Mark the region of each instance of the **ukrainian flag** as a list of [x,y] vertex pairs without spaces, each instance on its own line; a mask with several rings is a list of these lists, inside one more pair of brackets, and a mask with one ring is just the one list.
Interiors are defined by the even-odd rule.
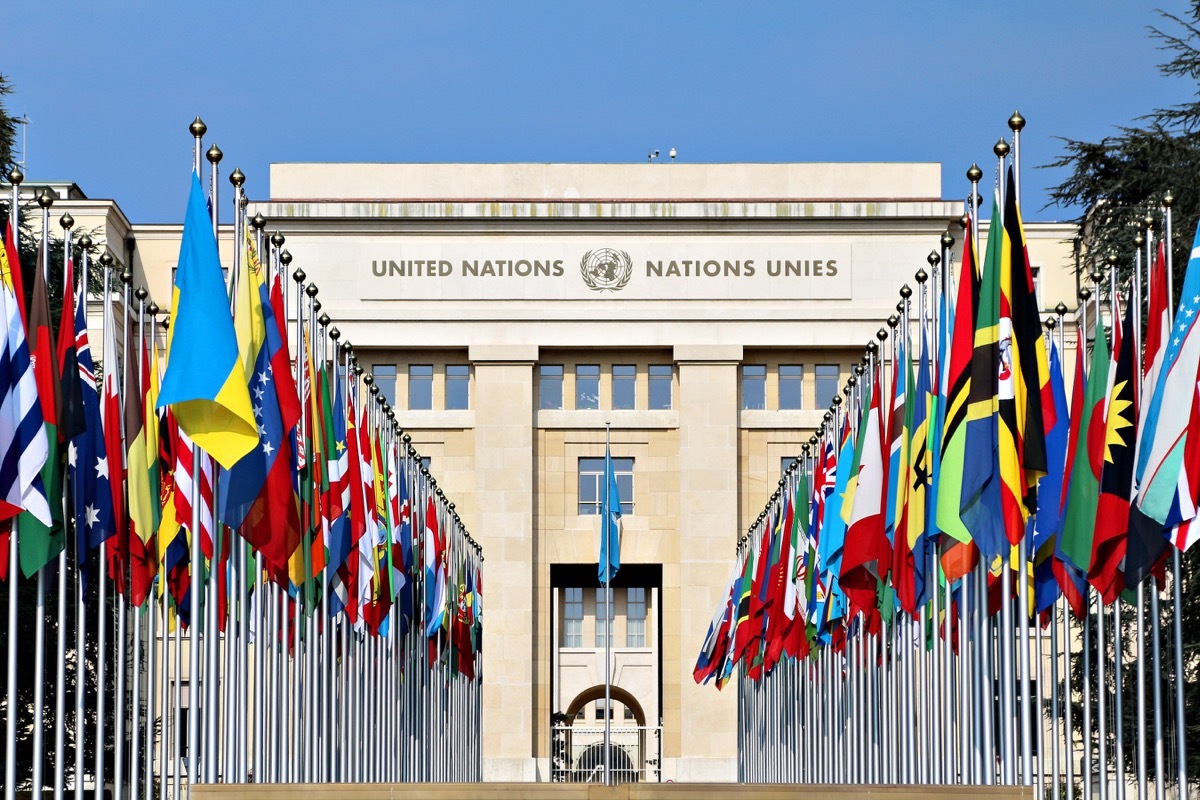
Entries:
[[167,364],[157,408],[172,407],[180,429],[227,470],[258,444],[259,439],[225,290],[217,248],[199,178],[193,174],[172,300],[172,314],[167,349]]

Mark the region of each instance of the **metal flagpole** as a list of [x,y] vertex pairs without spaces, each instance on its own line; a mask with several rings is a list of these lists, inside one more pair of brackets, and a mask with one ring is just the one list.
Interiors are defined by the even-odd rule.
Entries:
[[[132,686],[130,708],[132,715],[130,730],[131,747],[130,770],[129,776],[130,784],[129,798],[137,800],[138,795],[139,759],[141,739],[140,720],[142,610],[140,606],[133,606],[132,638],[132,651],[130,677]],[[135,293],[139,302],[138,313],[138,376],[143,374],[145,357],[143,344],[145,340],[144,321],[148,291],[143,287],[139,287]],[[142,397],[140,391],[136,401],[142,403]],[[159,487],[151,487],[156,493]]]
[[[35,634],[34,697],[32,740],[32,791],[40,797],[43,787],[44,694],[45,690],[44,667],[46,588],[46,565],[37,571]],[[47,188],[38,197],[38,202],[42,209],[41,245],[38,268],[42,271],[43,278],[48,280],[49,262],[48,247],[49,209],[53,202],[53,196]],[[9,579],[15,584],[17,577],[15,571]],[[13,716],[13,706],[9,706],[9,715]],[[52,504],[57,498],[47,498]],[[15,739],[10,744],[11,748]]]
[[[85,654],[85,602],[82,581],[87,555],[86,550],[79,548],[77,536],[75,551],[76,573],[75,677],[74,775],[74,800],[83,800],[84,747],[85,729],[85,672],[84,668]],[[86,309],[86,293],[88,289],[88,252],[93,244],[90,236],[85,233],[79,239],[81,253],[80,292],[84,294],[82,301]],[[80,502],[79,498],[73,497],[75,503]]]
[[[16,742],[17,675],[16,671],[17,633],[18,535],[18,517],[13,517],[9,539],[8,565],[8,613],[6,673],[7,696],[6,701],[6,743]],[[19,237],[19,186],[23,179],[22,173],[14,166],[9,175],[12,187],[12,196],[10,208],[11,231],[14,238]],[[5,800],[15,800],[16,776],[15,747],[7,746],[5,758]],[[14,249],[18,249],[14,240]]]
[[[1182,636],[1181,565],[1181,554],[1178,547],[1172,547],[1172,578],[1171,583],[1173,604],[1172,625],[1174,644],[1175,715],[1176,723],[1177,771],[1178,791],[1181,796],[1189,790],[1187,767],[1186,732],[1184,699],[1185,689],[1185,679]],[[1168,191],[1164,198],[1165,242],[1168,308],[1169,322],[1174,306],[1173,279],[1173,240],[1172,211],[1175,197]]]
[[[58,557],[58,610],[56,682],[56,699],[54,721],[54,800],[62,800],[66,754],[64,746],[65,705],[67,690],[65,673],[67,656],[66,639],[67,618],[66,614],[68,565],[67,558],[67,543],[64,538],[64,546]],[[59,219],[63,230],[64,299],[68,294],[67,269],[72,244],[71,229],[75,221],[68,212]],[[53,500],[61,503],[63,518],[63,534],[67,537],[69,512],[67,501],[67,487],[63,486],[62,496]],[[64,377],[65,379],[79,381],[78,374]]]
[[[600,528],[602,542],[609,561],[603,565],[605,578],[603,582],[605,598],[605,694],[604,765],[604,785],[612,786],[611,773],[611,647],[612,634],[611,591],[611,554],[607,550],[615,544],[610,541],[604,541],[607,535],[607,525],[610,513],[608,489],[605,485]],[[606,456],[609,452],[611,423],[606,421]],[[607,469],[605,478],[607,482]]]

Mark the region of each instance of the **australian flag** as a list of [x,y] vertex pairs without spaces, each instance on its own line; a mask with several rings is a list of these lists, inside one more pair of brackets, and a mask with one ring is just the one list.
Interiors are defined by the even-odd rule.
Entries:
[[[73,500],[82,588],[86,594],[91,582],[89,554],[116,532],[109,474],[109,466],[101,420],[99,397],[87,333],[85,313],[85,291],[80,291],[75,304],[74,327],[78,376],[85,428],[69,440],[68,460],[69,478]],[[115,352],[110,355],[115,365]]]

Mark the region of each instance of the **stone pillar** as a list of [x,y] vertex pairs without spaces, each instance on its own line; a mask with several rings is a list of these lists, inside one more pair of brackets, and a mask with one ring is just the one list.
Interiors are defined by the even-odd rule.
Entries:
[[468,354],[474,367],[475,457],[476,528],[471,533],[482,545],[485,560],[484,601],[487,634],[483,654],[483,702],[482,725],[483,777],[485,781],[536,781],[534,750],[534,663],[538,656],[535,646],[534,603],[536,570],[533,525],[535,484],[534,467],[534,366],[538,353],[537,346],[479,346],[472,346]]
[[[673,675],[675,680],[664,679],[664,761],[668,763],[675,757],[675,779],[681,781],[736,781],[737,725],[736,686],[719,693],[711,685],[697,686],[691,674],[709,623],[728,580],[738,531],[738,392],[742,346],[679,346],[674,349],[679,375],[679,568],[676,582],[664,573],[664,676]],[[677,620],[672,625],[671,605],[677,610]],[[679,688],[674,697],[671,685],[676,681]]]

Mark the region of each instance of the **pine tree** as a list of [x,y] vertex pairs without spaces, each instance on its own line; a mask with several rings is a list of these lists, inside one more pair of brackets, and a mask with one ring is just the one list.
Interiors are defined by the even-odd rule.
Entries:
[[[1180,288],[1200,212],[1200,0],[1192,0],[1188,13],[1181,16],[1159,11],[1164,27],[1148,26],[1149,35],[1171,58],[1159,67],[1163,75],[1192,81],[1192,97],[1176,105],[1153,110],[1118,132],[1097,142],[1064,139],[1065,153],[1049,166],[1070,169],[1069,177],[1051,191],[1051,205],[1084,209],[1079,218],[1081,252],[1095,254],[1098,260],[1111,251],[1118,255],[1121,271],[1130,270],[1135,236],[1149,211],[1156,217],[1156,236],[1162,236],[1157,213],[1168,190],[1174,196],[1172,248],[1176,291]],[[1163,648],[1161,677],[1149,670],[1147,681],[1162,678],[1168,717],[1172,719],[1175,683],[1173,619],[1177,612],[1182,623],[1185,724],[1188,742],[1188,772],[1194,781],[1200,768],[1200,654],[1200,548],[1194,548],[1181,559],[1181,608],[1176,610],[1169,601],[1162,604],[1159,626]],[[1127,660],[1122,681],[1126,767],[1132,770],[1136,753],[1136,668]],[[1124,607],[1123,643],[1127,658],[1132,656],[1136,644],[1129,605]],[[1078,686],[1082,676],[1082,659],[1075,659],[1073,683]],[[1167,760],[1168,784],[1173,776],[1173,751]],[[1106,644],[1108,664],[1114,657],[1111,639]],[[1091,266],[1085,259],[1080,268],[1087,272]]]

